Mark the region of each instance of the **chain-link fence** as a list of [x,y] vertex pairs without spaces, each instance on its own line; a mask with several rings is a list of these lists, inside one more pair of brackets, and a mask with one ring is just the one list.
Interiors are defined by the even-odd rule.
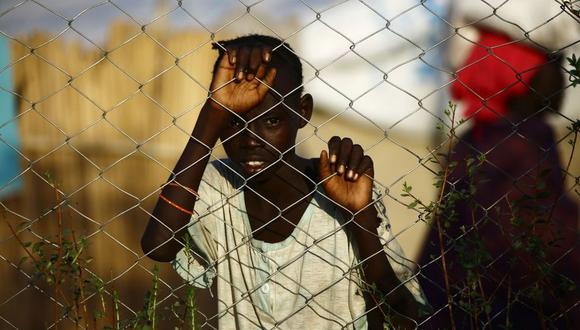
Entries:
[[[326,1],[144,1],[55,1],[27,0],[0,3],[0,199],[2,223],[0,227],[0,328],[213,328],[375,327],[379,324],[425,328],[571,328],[580,320],[578,233],[579,158],[575,149],[580,126],[578,101],[580,21],[577,1]],[[273,63],[296,57],[301,62],[302,81],[285,90],[279,81],[288,74],[278,66],[277,80],[267,90],[273,101],[257,115],[231,114],[226,127],[235,132],[208,146],[192,129],[200,117],[204,128],[218,123],[204,116],[209,105],[235,113],[218,95],[229,86],[252,82],[266,87],[266,71],[242,83],[233,77],[223,85],[211,86],[219,51],[231,55],[233,49],[222,42],[250,33],[279,38],[270,48]],[[284,119],[268,117],[275,111],[294,114],[304,121],[292,148],[281,149],[274,138],[256,130],[259,125],[276,125]],[[199,187],[179,175],[210,160]],[[314,113],[303,112],[293,95],[303,89],[314,97]],[[271,191],[259,176],[273,169],[287,181]],[[363,148],[353,162],[339,155],[356,149],[343,140],[331,142],[333,136],[349,137]],[[338,152],[336,165],[329,165],[330,176],[323,175],[320,151]],[[172,246],[178,262],[158,263],[149,258]],[[174,167],[188,142],[197,151],[176,174]],[[152,248],[141,242],[148,223],[160,235]],[[368,189],[362,207],[349,207],[366,180]],[[363,230],[368,215],[379,220],[377,230]],[[271,150],[262,158],[235,158],[260,150]],[[362,165],[364,154],[373,159],[374,174]],[[336,192],[350,184],[350,192],[341,201]],[[178,224],[167,215],[191,219]],[[294,150],[305,158],[293,159]]]

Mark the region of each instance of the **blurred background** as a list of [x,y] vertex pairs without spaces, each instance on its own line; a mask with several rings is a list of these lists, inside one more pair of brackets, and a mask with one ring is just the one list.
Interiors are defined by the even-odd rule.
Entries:
[[[404,182],[413,187],[413,194],[426,203],[436,199],[438,190],[433,183],[440,166],[429,161],[430,154],[445,151],[447,138],[436,126],[449,122],[442,113],[451,99],[448,88],[457,67],[477,40],[477,26],[489,25],[503,30],[515,39],[526,38],[566,57],[579,52],[578,20],[563,10],[559,1],[546,1],[547,10],[537,10],[527,1],[510,0],[497,11],[478,0],[468,1],[462,5],[450,0],[348,1],[316,0],[290,1],[270,0],[260,1],[48,0],[27,1],[7,0],[0,1],[0,275],[0,328],[74,327],[72,320],[55,318],[55,297],[33,277],[33,267],[19,261],[28,256],[23,246],[30,242],[57,239],[63,227],[74,232],[77,238],[86,237],[86,255],[92,258],[87,268],[106,283],[106,292],[118,291],[121,303],[120,318],[132,317],[143,306],[145,293],[152,286],[154,263],[142,254],[139,241],[157,197],[184,146],[206,96],[216,55],[210,43],[252,33],[278,36],[288,42],[303,61],[305,90],[314,96],[315,114],[297,140],[298,153],[315,158],[332,135],[350,136],[367,150],[376,163],[376,178],[388,194],[385,200],[393,227],[408,257],[417,261],[429,226],[408,205],[411,201],[401,196]],[[568,128],[580,115],[580,89],[566,85],[562,112],[548,118],[555,131],[561,158],[572,162],[566,176],[566,185],[577,192],[580,172],[580,157],[567,142]],[[184,284],[166,263],[160,266],[159,306],[170,306],[177,296],[184,296]],[[459,131],[469,129],[469,121],[459,126]],[[218,150],[213,157],[224,157],[223,151]],[[99,304],[97,295],[88,302]]]

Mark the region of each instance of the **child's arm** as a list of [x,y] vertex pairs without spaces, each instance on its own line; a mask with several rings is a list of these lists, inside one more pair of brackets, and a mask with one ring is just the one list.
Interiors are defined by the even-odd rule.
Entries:
[[190,220],[196,197],[193,192],[197,191],[212,150],[223,129],[233,115],[241,115],[259,104],[264,98],[268,90],[273,83],[276,73],[274,68],[267,69],[267,64],[270,60],[272,50],[265,48],[251,48],[229,49],[227,53],[222,52],[218,61],[210,88],[211,96],[202,108],[190,138],[168,181],[162,190],[158,201],[141,240],[142,249],[146,255],[155,260],[165,262],[173,260],[180,249],[184,246],[183,239],[187,232],[186,228]]
[[[334,201],[355,215],[353,220],[346,225],[353,235],[354,241],[358,249],[364,275],[364,280],[371,285],[375,285],[377,290],[384,296],[386,304],[379,306],[383,312],[390,314],[390,319],[396,326],[404,328],[415,328],[416,324],[412,321],[418,317],[418,304],[409,290],[399,281],[388,260],[378,236],[377,229],[379,222],[377,211],[372,204],[372,191],[374,171],[372,159],[366,155],[360,145],[353,145],[351,139],[347,138],[341,139],[335,136],[328,142],[329,152],[322,150],[320,158],[320,174],[326,194]],[[367,295],[373,306],[381,300],[381,296],[371,294]],[[387,305],[397,313],[388,313]]]

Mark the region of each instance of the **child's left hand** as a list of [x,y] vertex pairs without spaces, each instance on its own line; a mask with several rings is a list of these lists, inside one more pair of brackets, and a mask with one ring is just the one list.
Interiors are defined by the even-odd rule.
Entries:
[[360,145],[357,144],[353,145],[352,139],[335,136],[329,140],[328,144],[329,152],[322,150],[320,157],[319,170],[320,178],[327,195],[334,201],[345,208],[354,213],[359,211],[368,206],[372,199],[372,189],[374,172],[372,159],[368,155],[364,155],[364,151]]

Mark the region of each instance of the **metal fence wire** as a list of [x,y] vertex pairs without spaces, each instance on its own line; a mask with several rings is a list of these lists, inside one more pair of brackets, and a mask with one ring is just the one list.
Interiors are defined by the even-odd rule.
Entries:
[[[0,50],[7,54],[0,70],[0,199],[2,222],[0,232],[0,329],[72,328],[374,328],[384,324],[387,328],[518,329],[573,328],[580,320],[578,221],[580,160],[575,149],[580,126],[578,101],[580,24],[578,1],[485,1],[275,1],[163,1],[143,2],[118,0],[67,2],[27,0],[0,3]],[[222,41],[253,33],[278,38],[271,55],[285,53],[301,61],[303,80],[285,93],[268,85],[273,106],[252,118],[238,114],[215,96],[229,85],[240,84],[233,76],[224,85],[210,87],[218,49],[232,53]],[[293,150],[306,157],[318,157],[334,136],[349,137],[373,160],[374,172],[362,172],[351,184],[369,181],[373,189],[367,204],[354,210],[336,199],[328,182],[337,179],[346,186],[348,171],[357,167],[345,161],[343,173],[333,164],[329,178],[287,159]],[[309,191],[292,192],[299,184],[288,182],[275,194],[265,193],[255,174],[243,174],[232,152],[227,143],[238,138],[251,139],[264,150],[276,150],[275,160],[266,167],[287,169],[287,178],[303,181]],[[235,131],[176,173],[173,169],[186,144],[204,145],[191,131],[209,102],[230,111]],[[306,120],[290,150],[278,150],[273,139],[252,131],[259,125],[281,108]],[[303,89],[315,97],[312,118],[299,111],[291,94]],[[178,178],[206,160],[210,161],[198,189]],[[144,253],[140,242],[148,223],[167,235]],[[171,246],[179,251],[173,262],[155,262],[151,257]],[[274,216],[265,220],[246,211],[246,205],[260,205]],[[170,197],[199,194],[194,211]],[[379,218],[375,232],[360,224],[369,213]],[[247,167],[259,167],[265,162],[249,159]],[[188,218],[179,225],[166,214]],[[258,86],[266,86],[267,76],[258,74]],[[268,232],[283,231],[287,237],[272,238]],[[157,204],[174,213],[153,212]]]

